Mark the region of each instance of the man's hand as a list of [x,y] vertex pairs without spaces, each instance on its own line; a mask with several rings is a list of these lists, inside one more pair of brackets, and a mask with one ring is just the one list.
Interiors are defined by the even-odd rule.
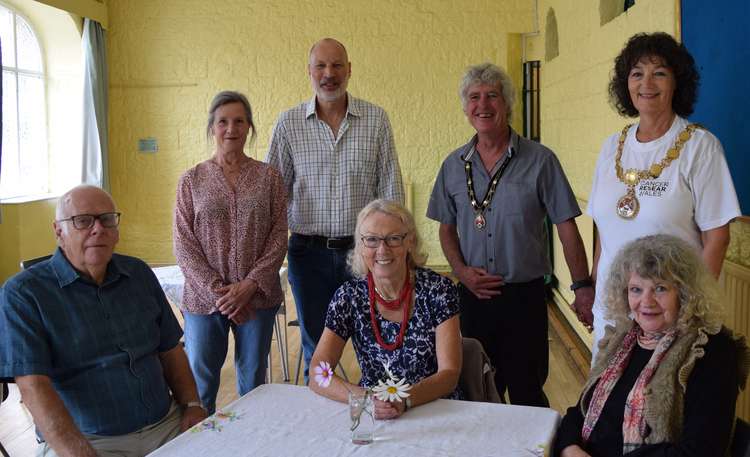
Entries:
[[501,295],[500,287],[505,284],[502,277],[498,275],[491,275],[484,269],[476,267],[465,266],[455,271],[455,273],[461,283],[469,289],[478,299],[488,299],[494,296]]
[[575,290],[575,298],[570,308],[576,313],[578,320],[586,326],[591,331],[593,327],[593,315],[592,310],[595,297],[595,292],[593,287],[581,287]]
[[183,432],[187,430],[194,425],[198,423],[204,419],[208,416],[206,410],[201,407],[197,406],[192,406],[184,409],[182,416],[180,427],[180,431]]
[[249,306],[250,300],[257,291],[258,283],[251,279],[245,279],[220,288],[216,292],[223,294],[216,302],[216,306],[221,313],[238,324],[240,324],[254,317],[254,312]]

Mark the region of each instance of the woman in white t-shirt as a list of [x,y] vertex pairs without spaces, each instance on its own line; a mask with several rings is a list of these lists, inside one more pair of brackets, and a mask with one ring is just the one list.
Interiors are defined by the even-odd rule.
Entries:
[[[610,99],[620,114],[629,117],[639,117],[638,122],[609,137],[604,143],[597,162],[587,213],[594,219],[598,232],[592,274],[596,288],[596,300],[593,308],[594,352],[608,322],[604,320],[605,299],[604,288],[611,262],[620,248],[633,239],[652,234],[670,234],[685,240],[695,247],[714,276],[718,277],[729,241],[729,223],[741,214],[737,198],[721,145],[717,138],[702,127],[688,122],[685,117],[692,113],[697,94],[699,76],[693,59],[684,46],[665,33],[633,35],[615,61],[614,74],[609,85]],[[580,319],[588,324],[592,316],[586,310],[577,310]]]

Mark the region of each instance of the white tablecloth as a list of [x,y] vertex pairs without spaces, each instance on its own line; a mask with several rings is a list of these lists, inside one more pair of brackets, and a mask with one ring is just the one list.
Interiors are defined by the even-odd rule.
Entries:
[[180,268],[176,265],[152,268],[159,282],[167,297],[174,305],[179,307],[182,303],[183,292],[184,288],[184,276]]
[[432,457],[462,456],[475,457],[500,456],[517,457],[547,456],[560,418],[559,414],[552,409],[449,400],[439,400],[414,408],[395,421],[377,421],[374,443],[365,446],[353,445],[350,440],[348,405],[323,398],[304,387],[281,384],[267,384],[259,387],[221,410],[225,417],[213,416],[175,439],[150,455],[159,457],[178,456],[222,457],[260,456],[331,457],[335,456]]

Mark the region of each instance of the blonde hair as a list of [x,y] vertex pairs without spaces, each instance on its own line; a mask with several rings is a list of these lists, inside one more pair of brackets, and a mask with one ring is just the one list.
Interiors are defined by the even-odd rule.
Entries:
[[365,277],[369,271],[363,260],[361,253],[364,246],[361,239],[361,228],[363,223],[368,217],[377,212],[399,219],[404,226],[407,234],[407,238],[411,235],[413,242],[412,248],[407,254],[407,265],[410,270],[424,265],[427,259],[427,254],[422,251],[422,241],[417,230],[414,219],[410,212],[402,205],[395,201],[383,199],[378,199],[372,201],[361,210],[358,215],[354,234],[355,242],[355,246],[350,252],[347,259],[347,263],[350,270],[355,277]]
[[634,240],[623,247],[616,256],[610,269],[606,287],[606,312],[608,318],[615,321],[618,327],[622,324],[628,324],[632,321],[628,299],[628,285],[631,274],[635,273],[644,278],[667,281],[675,285],[678,291],[679,305],[677,328],[682,329],[706,327],[718,331],[722,326],[723,308],[720,303],[717,282],[706,267],[695,248],[683,240],[670,235],[651,235]]

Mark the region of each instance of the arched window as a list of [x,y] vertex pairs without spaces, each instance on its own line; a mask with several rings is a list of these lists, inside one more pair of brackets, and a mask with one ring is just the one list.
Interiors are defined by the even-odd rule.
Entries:
[[0,4],[0,38],[2,58],[2,166],[0,178],[0,199],[41,194],[49,192],[49,183],[46,110],[45,77],[44,64],[40,43],[30,23],[16,12]]

